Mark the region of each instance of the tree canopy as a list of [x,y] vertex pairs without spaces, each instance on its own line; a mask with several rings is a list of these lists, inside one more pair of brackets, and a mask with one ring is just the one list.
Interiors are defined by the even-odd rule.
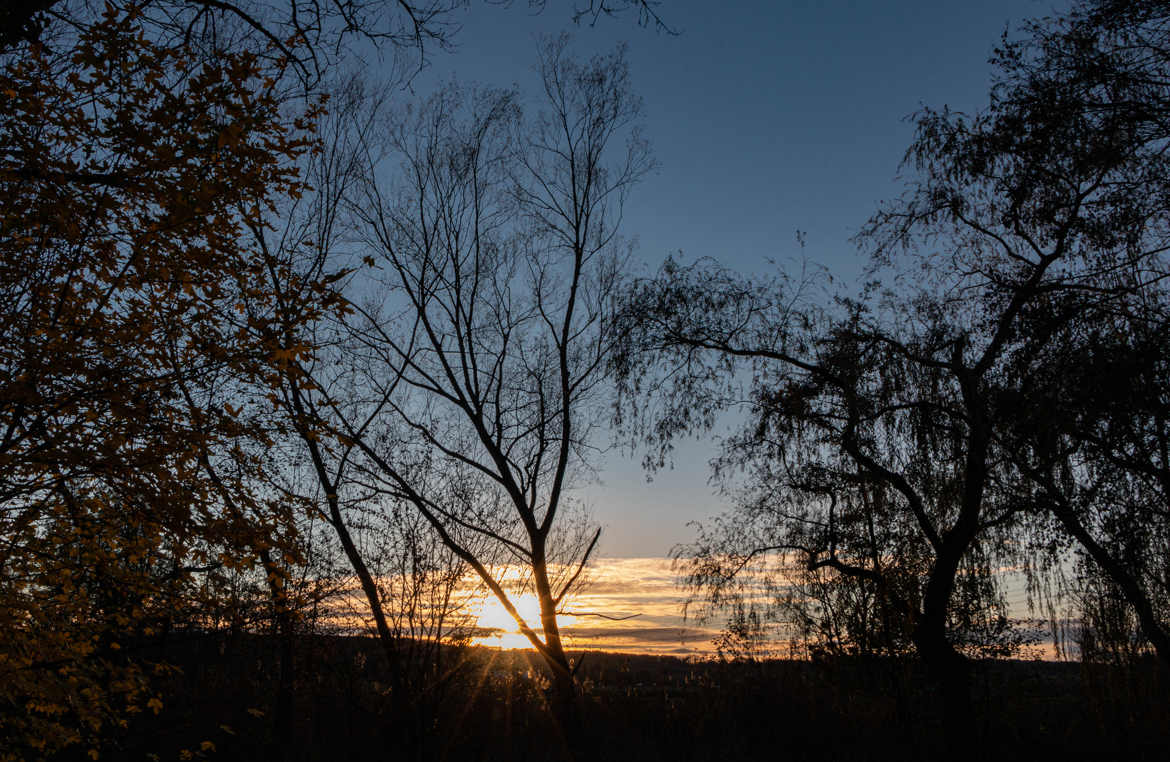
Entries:
[[[994,644],[1004,631],[1003,578],[995,570],[1013,565],[1059,574],[1073,549],[1129,601],[1148,643],[1165,655],[1164,562],[1165,495],[1158,486],[1165,450],[1163,362],[1167,292],[1164,126],[1166,10],[1157,2],[1081,2],[1063,16],[1030,23],[1000,47],[993,60],[998,74],[986,109],[974,115],[927,109],[916,116],[917,134],[905,161],[909,187],[902,198],[879,209],[857,241],[871,255],[870,282],[856,295],[832,295],[817,276],[750,281],[705,260],[686,266],[673,262],[629,292],[625,305],[626,344],[617,362],[638,428],[658,459],[682,433],[709,430],[721,409],[740,408],[746,421],[715,462],[718,474],[745,474],[734,513],[680,552],[691,583],[711,604],[735,603],[735,575],[770,552],[781,556],[788,579],[834,583],[811,598],[780,596],[781,608],[822,623],[829,645],[878,643],[896,651],[905,637],[946,682],[959,682],[967,642]],[[833,622],[847,604],[855,613]]]

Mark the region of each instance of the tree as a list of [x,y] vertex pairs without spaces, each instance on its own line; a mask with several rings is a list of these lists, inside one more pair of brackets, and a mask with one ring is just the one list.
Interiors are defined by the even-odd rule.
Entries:
[[[1101,280],[1098,285],[1120,299],[1100,304],[1098,294],[1088,300],[1078,293],[1059,300],[1057,310],[1075,316],[1054,330],[1051,315],[1039,319],[1052,335],[1048,349],[1020,357],[1032,383],[1004,393],[1005,441],[1010,442],[1012,459],[1040,511],[1037,532],[1065,534],[1083,556],[1073,592],[1089,605],[1082,613],[1084,627],[1098,630],[1093,639],[1099,649],[1110,650],[1109,630],[1120,652],[1132,652],[1135,640],[1145,640],[1165,663],[1170,653],[1165,575],[1167,570],[1166,539],[1170,526],[1170,471],[1167,467],[1167,366],[1167,293],[1146,283],[1135,289]],[[1058,559],[1050,558],[1048,567],[1059,575]],[[1107,601],[1110,597],[1126,603],[1123,610]]]
[[[0,149],[0,180],[5,188],[2,223],[3,375],[0,379],[3,570],[5,748],[22,757],[87,741],[97,754],[101,739],[146,705],[145,671],[128,653],[127,638],[151,638],[191,608],[194,582],[208,574],[248,574],[252,564],[263,567],[277,618],[289,623],[288,569],[298,562],[297,503],[276,492],[265,450],[280,437],[279,426],[263,418],[254,393],[287,358],[272,322],[293,331],[335,305],[328,275],[300,284],[293,301],[279,304],[268,286],[280,263],[252,245],[279,201],[305,193],[296,165],[310,151],[322,80],[357,38],[418,54],[448,41],[455,2],[277,5],[194,0],[93,3],[31,0],[5,4],[0,13],[4,149]],[[643,23],[660,24],[650,2],[593,2],[581,13],[599,15],[635,9]]]
[[[749,465],[765,508],[773,513],[775,549],[801,552],[811,567],[823,565],[876,584],[912,617],[915,648],[935,670],[957,684],[964,671],[955,624],[987,606],[987,594],[964,600],[962,586],[981,579],[1016,550],[1026,558],[1045,542],[1035,530],[1059,525],[1048,559],[1075,540],[1132,598],[1145,623],[1156,617],[1136,578],[1154,579],[1144,561],[1164,555],[1153,544],[1162,533],[1135,531],[1160,515],[1148,489],[1157,482],[1163,390],[1157,385],[1164,307],[1165,247],[1162,8],[1157,4],[1103,2],[1082,4],[1060,19],[1029,25],[1023,41],[1006,43],[995,61],[1001,74],[988,109],[972,118],[946,111],[923,111],[906,161],[913,172],[908,194],[875,215],[860,239],[873,255],[872,275],[893,274],[895,288],[869,286],[857,300],[838,300],[834,308],[802,302],[784,280],[754,285],[712,267],[667,265],[658,277],[630,292],[626,314],[630,340],[619,369],[632,393],[647,392],[669,402],[650,419],[649,442],[663,448],[678,433],[712,425],[712,411],[733,402],[730,374],[744,363],[753,369],[749,425],[727,444],[721,465]],[[880,526],[908,528],[889,544],[871,541],[866,518],[880,507],[894,509]],[[891,567],[926,562],[920,592],[892,582]],[[664,363],[663,385],[638,386],[654,363]],[[1116,376],[1118,363],[1135,371],[1118,382],[1100,385],[1102,368]],[[1094,540],[1093,528],[1112,539]]]
[[865,612],[872,631],[896,653],[899,632],[909,634],[915,649],[947,689],[960,723],[964,712],[968,668],[958,645],[981,630],[985,642],[999,619],[979,616],[999,603],[992,577],[997,548],[988,535],[1009,522],[1015,506],[996,493],[993,466],[997,456],[990,433],[987,390],[1001,343],[960,312],[925,293],[840,302],[834,311],[812,302],[809,280],[751,283],[708,262],[684,268],[669,260],[656,278],[639,284],[628,294],[622,322],[627,332],[617,368],[626,396],[649,415],[631,422],[663,456],[680,433],[711,428],[719,411],[741,405],[737,377],[743,367],[751,372],[745,426],[726,441],[716,465],[718,475],[746,470],[748,482],[740,509],[747,516],[730,520],[714,544],[700,543],[691,572],[692,583],[705,588],[726,584],[732,572],[764,553],[794,554],[808,573],[824,569],[857,581],[872,602]]
[[[252,225],[253,243],[271,263],[266,290],[275,296],[271,321],[253,341],[278,348],[276,361],[249,391],[278,432],[270,448],[282,465],[268,472],[274,491],[299,509],[302,522],[324,523],[332,537],[309,560],[314,573],[334,581],[340,592],[332,602],[352,611],[354,592],[365,601],[370,629],[385,659],[389,687],[387,704],[402,752],[423,757],[435,711],[454,673],[446,646],[465,642],[471,628],[464,579],[468,570],[463,561],[434,537],[416,512],[371,484],[359,467],[355,442],[333,440],[322,417],[369,414],[368,400],[354,385],[354,374],[365,372],[360,359],[341,351],[346,342],[345,319],[354,310],[343,294],[346,278],[354,290],[363,288],[362,274],[343,266],[352,230],[346,215],[368,168],[366,161],[380,123],[388,118],[388,91],[353,78],[333,88],[330,113],[320,121],[320,149],[304,161],[304,175],[311,188],[279,209],[270,225]],[[325,280],[331,284],[328,294],[307,297],[314,306],[329,305],[328,311],[305,319],[306,289]],[[478,554],[482,542],[468,545]]]
[[265,300],[256,289],[264,264],[238,242],[246,220],[260,217],[273,197],[300,192],[294,161],[313,146],[308,129],[313,113],[286,117],[252,54],[228,54],[200,64],[189,49],[161,46],[142,35],[137,15],[112,8],[73,38],[54,38],[54,46],[36,45],[5,61],[0,92],[4,134],[0,180],[3,186],[0,372],[0,515],[3,639],[5,754],[37,757],[80,742],[98,749],[101,740],[135,713],[159,707],[129,649],[136,639],[152,636],[190,579],[213,565],[246,564],[255,550],[280,544],[277,513],[233,513],[201,470],[200,460],[244,435],[233,407],[190,409],[182,386],[217,368],[252,374],[263,348],[239,344],[236,327],[219,317]]
[[[621,52],[577,64],[567,56],[563,38],[541,49],[545,112],[526,120],[513,92],[444,90],[390,132],[391,156],[402,161],[401,182],[389,188],[372,174],[354,208],[370,281],[353,281],[350,302],[355,312],[338,328],[336,353],[299,358],[285,385],[288,407],[311,437],[322,436],[321,457],[347,458],[359,474],[348,489],[365,489],[412,508],[502,604],[551,669],[563,707],[572,706],[573,673],[556,618],[600,537],[575,520],[569,490],[587,462],[611,337],[610,310],[625,253],[616,228],[627,192],[652,163],[636,127],[640,104],[630,91],[627,65]],[[522,590],[539,601],[540,622],[527,622],[514,603]]]
[[[302,84],[314,88],[332,71],[354,43],[372,43],[384,52],[398,54],[413,53],[416,68],[424,65],[430,50],[449,48],[459,28],[457,14],[465,0],[345,0],[327,3],[305,3],[292,0],[267,5],[243,0],[120,0],[107,4],[124,12],[133,9],[156,40],[175,47],[196,46],[213,55],[218,51],[249,52],[274,60],[283,59]],[[60,25],[83,28],[93,21],[90,3],[67,0],[13,0],[0,10],[0,54],[23,44],[43,43]],[[601,17],[634,13],[640,25],[671,31],[657,12],[657,0],[592,0],[586,5],[575,4],[571,19],[576,23],[587,20],[594,24]],[[527,5],[538,11],[544,8],[546,0],[529,0]]]
[[1020,203],[1035,208],[1069,177],[1068,166],[1095,178],[1078,224],[1087,243],[1075,270],[1049,288],[1030,310],[1011,372],[1028,381],[1003,392],[1004,440],[1010,443],[1013,461],[1049,521],[1077,544],[1086,561],[1085,571],[1102,576],[1129,604],[1142,632],[1164,663],[1170,663],[1170,632],[1167,625],[1165,540],[1170,499],[1167,459],[1166,327],[1168,309],[1166,242],[1168,167],[1163,148],[1167,134],[1170,94],[1165,85],[1168,11],[1160,4],[1144,2],[1084,2],[1052,25],[1031,24],[1024,40],[1003,46],[999,59],[1006,74],[997,91],[988,133],[997,137],[997,150],[1043,155],[1046,174],[1034,172],[1014,180]]

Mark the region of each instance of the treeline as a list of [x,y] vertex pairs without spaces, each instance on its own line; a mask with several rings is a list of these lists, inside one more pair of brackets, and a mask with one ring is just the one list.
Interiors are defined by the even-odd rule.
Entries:
[[[656,278],[631,282],[620,225],[625,198],[653,164],[622,50],[577,61],[560,38],[538,48],[539,94],[454,85],[404,106],[392,82],[364,81],[345,68],[348,45],[378,43],[412,67],[447,40],[457,3],[343,3],[311,8],[160,0],[90,5],[54,1],[13,4],[1,14],[0,241],[0,752],[12,759],[115,752],[129,731],[164,718],[180,684],[166,644],[267,632],[276,650],[274,737],[288,739],[297,721],[298,645],[348,616],[370,626],[388,715],[418,719],[462,672],[444,645],[470,636],[463,579],[473,577],[510,612],[547,669],[547,704],[569,748],[583,741],[579,664],[567,655],[557,621],[600,538],[573,494],[610,419],[663,463],[676,436],[708,430],[723,410],[743,408],[745,424],[715,463],[738,486],[734,510],[678,554],[698,600],[732,616],[727,644],[752,641],[771,618],[793,623],[813,647],[843,654],[918,655],[946,689],[950,717],[967,717],[970,655],[1013,653],[1000,570],[1024,569],[1036,590],[1076,598],[1086,653],[1128,658],[1168,654],[1170,467],[1166,270],[1167,9],[1160,3],[1085,2],[1060,18],[1033,23],[999,49],[990,106],[975,116],[925,110],[907,160],[908,194],[876,215],[860,240],[872,255],[871,283],[855,296],[830,295],[817,274],[751,282],[704,259],[690,266],[668,261]],[[755,610],[738,584],[746,568],[779,560],[775,604]],[[581,14],[635,13],[642,23],[662,25],[651,2],[598,0]],[[540,617],[530,622],[513,605],[520,593],[536,596]]]

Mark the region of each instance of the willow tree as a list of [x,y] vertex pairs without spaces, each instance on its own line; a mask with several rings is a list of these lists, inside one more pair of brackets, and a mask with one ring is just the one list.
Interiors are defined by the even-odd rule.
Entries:
[[[1134,346],[1163,323],[1166,236],[1164,8],[1158,3],[1092,2],[1024,28],[1021,40],[1005,44],[994,59],[998,80],[986,109],[973,116],[927,109],[917,116],[917,135],[907,154],[909,185],[905,196],[878,211],[859,240],[872,256],[871,278],[887,281],[850,299],[805,300],[782,279],[753,283],[713,267],[668,267],[629,293],[626,312],[630,341],[621,370],[633,392],[647,391],[660,402],[647,430],[653,445],[712,423],[712,411],[741,399],[727,390],[737,368],[751,367],[748,426],[729,442],[723,464],[746,466],[760,488],[752,505],[772,521],[775,548],[800,554],[810,568],[826,567],[872,583],[909,616],[915,649],[959,698],[966,671],[961,623],[970,604],[987,605],[962,593],[965,582],[983,577],[1018,550],[1042,567],[1032,529],[1055,525],[1057,551],[1076,541],[1127,593],[1156,641],[1161,626],[1139,579],[1157,580],[1136,558],[1162,558],[1158,532],[1138,531],[1164,519],[1157,498],[1165,391],[1155,383],[1157,360]],[[1141,367],[1102,388],[1068,393],[1069,382],[1101,383],[1091,368],[1112,357]],[[905,586],[902,560],[920,568],[917,585]],[[871,539],[894,530],[900,541],[892,546]],[[1120,557],[1126,537],[1143,548]],[[865,516],[882,518],[870,537]]]
[[723,602],[736,576],[769,553],[799,567],[799,573],[828,572],[867,599],[846,639],[856,643],[873,638],[895,654],[909,642],[946,689],[956,722],[965,722],[969,646],[994,644],[1003,607],[994,577],[998,530],[1009,525],[1018,507],[998,489],[995,466],[1000,456],[992,434],[989,391],[998,372],[1003,339],[964,313],[921,293],[826,306],[802,283],[781,278],[755,283],[706,261],[685,268],[669,261],[656,277],[635,286],[628,294],[624,316],[626,344],[616,358],[627,399],[637,415],[626,422],[662,454],[680,434],[710,429],[721,410],[737,409],[744,418],[742,429],[726,440],[716,463],[721,472],[741,480],[741,499],[720,533],[706,535],[683,556],[692,583],[715,604]]
[[[1112,637],[1155,651],[1163,663],[1170,664],[1170,600],[1166,584],[1166,539],[1170,530],[1170,390],[1166,383],[1170,261],[1166,257],[1170,216],[1170,168],[1163,148],[1170,133],[1170,90],[1167,86],[1170,13],[1160,2],[1081,2],[1053,22],[1030,24],[1027,36],[1003,47],[998,58],[1004,71],[981,142],[958,136],[956,144],[1006,155],[1040,157],[1013,174],[1014,204],[1040,222],[1065,197],[1074,178],[1083,178],[1081,210],[1076,220],[1077,243],[1027,313],[1010,372],[1022,381],[1003,390],[1002,436],[1037,509],[1037,532],[1066,538],[1082,557],[1080,584],[1125,602],[1109,618],[1121,620]],[[1096,615],[1092,607],[1084,613],[1087,631]]]

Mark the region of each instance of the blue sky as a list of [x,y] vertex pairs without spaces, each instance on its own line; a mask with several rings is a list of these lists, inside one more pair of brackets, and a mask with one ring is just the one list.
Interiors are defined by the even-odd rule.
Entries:
[[[1028,17],[1047,15],[1067,4],[1032,0],[917,0],[861,1],[664,0],[659,10],[678,36],[637,28],[630,19],[602,19],[595,27],[572,27],[566,0],[549,0],[543,13],[535,14],[520,0],[507,7],[475,2],[464,15],[455,52],[434,54],[429,68],[413,81],[420,93],[447,79],[533,90],[536,39],[568,29],[574,34],[573,49],[582,56],[628,41],[633,83],[645,100],[645,127],[661,167],[635,191],[625,217],[625,232],[639,241],[633,274],[651,273],[667,255],[681,253],[687,261],[706,256],[748,273],[761,273],[800,256],[794,231],[807,231],[806,255],[848,282],[863,264],[850,239],[882,200],[899,196],[898,166],[914,131],[906,117],[926,105],[972,112],[985,103],[993,70],[986,61],[1005,29]],[[660,556],[694,536],[685,523],[719,513],[722,505],[707,483],[706,460],[716,453],[712,442],[691,442],[681,447],[673,470],[662,472],[648,485],[638,455],[614,451],[599,462],[601,481],[581,492],[596,519],[606,527],[600,552],[609,556]]]

